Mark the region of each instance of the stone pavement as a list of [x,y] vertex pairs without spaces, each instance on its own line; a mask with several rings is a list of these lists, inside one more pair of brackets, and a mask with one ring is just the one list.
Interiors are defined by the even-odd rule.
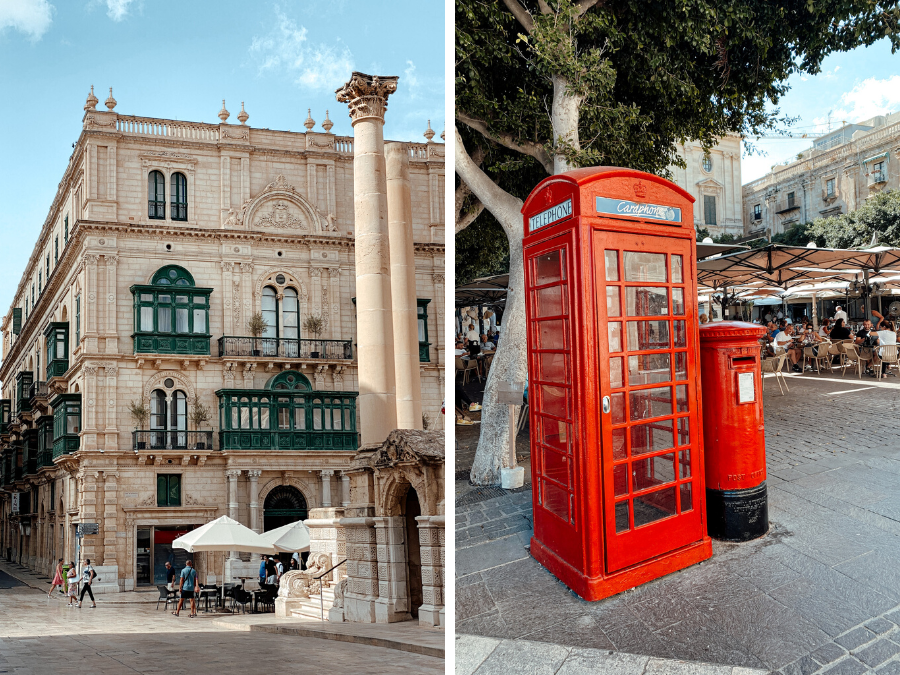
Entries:
[[528,555],[531,524],[530,485],[514,493],[492,488],[478,491],[458,480],[456,518],[456,633],[538,642],[574,647],[762,669],[789,675],[900,674],[900,574],[896,571],[900,548],[900,386],[895,379],[879,382],[866,378],[801,375],[787,377],[791,392],[783,398],[768,378],[765,387],[766,434],[771,531],[766,537],[744,544],[715,543],[713,559],[603,601],[589,603],[578,598]]
[[122,674],[201,675],[246,675],[250,673],[277,673],[296,670],[306,672],[395,674],[399,672],[438,674],[445,672],[444,659],[379,647],[308,637],[260,632],[241,632],[215,626],[215,613],[189,620],[186,612],[177,618],[167,611],[142,604],[114,605],[104,602],[106,596],[98,596],[98,609],[74,609],[66,607],[65,599],[49,599],[39,591],[21,585],[11,588],[0,588],[0,673],[20,675],[118,675]]

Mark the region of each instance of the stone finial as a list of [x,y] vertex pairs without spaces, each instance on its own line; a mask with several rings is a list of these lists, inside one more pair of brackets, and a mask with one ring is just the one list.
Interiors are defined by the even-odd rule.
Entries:
[[243,126],[249,118],[249,114],[246,113],[244,109],[244,103],[242,100],[241,105],[241,112],[236,116],[239,121]]
[[112,92],[112,87],[110,87],[109,92],[109,96],[104,103],[110,112],[114,109],[118,102],[114,98]]
[[333,122],[329,118],[329,112],[330,111],[326,110],[326,119],[323,121],[322,126],[327,134],[328,134],[333,126]]
[[388,96],[397,91],[398,76],[373,76],[354,71],[350,80],[335,92],[337,101],[349,104],[349,115],[354,123],[365,118],[374,117],[383,121],[387,106]]
[[308,131],[311,131],[315,125],[315,121],[311,117],[311,109],[308,109],[308,118],[304,121],[304,125]]
[[446,141],[445,133],[445,129],[440,135],[440,138],[444,141]]
[[226,123],[227,119],[231,116],[229,112],[225,106],[225,101],[223,98],[222,105],[222,109],[219,111],[218,116],[222,123]]
[[96,106],[99,101],[94,94],[94,88],[91,84],[91,89],[85,103],[84,110],[88,111],[92,111],[96,110]]
[[435,136],[435,132],[431,129],[430,124],[430,120],[428,120],[427,129],[423,134],[425,138],[426,138],[428,142],[432,142],[433,137]]

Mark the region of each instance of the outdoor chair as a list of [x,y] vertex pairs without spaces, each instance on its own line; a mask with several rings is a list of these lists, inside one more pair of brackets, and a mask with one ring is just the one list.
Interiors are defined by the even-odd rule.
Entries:
[[462,372],[462,384],[464,385],[468,383],[469,373],[473,372],[478,376],[477,365],[477,361],[474,359],[470,359],[465,361],[460,357],[456,357],[455,361],[457,373]]
[[876,375],[880,380],[884,368],[894,365],[900,366],[900,358],[898,358],[898,345],[885,345],[885,346],[878,348],[880,360],[880,362],[877,367]]
[[277,587],[271,587],[267,586],[263,591],[257,594],[257,606],[262,605],[267,612],[269,607],[271,607],[272,611],[275,612],[275,600],[277,597]]
[[829,343],[828,352],[831,363],[831,368],[833,372],[834,360],[836,357],[838,367],[842,368],[842,373],[845,365],[846,355],[842,349],[842,345],[839,343]]
[[165,601],[164,609],[167,609],[170,602],[174,605],[177,605],[177,591],[170,590],[164,585],[157,585],[159,595],[156,608],[158,610],[159,601]]
[[[787,359],[787,355],[784,353],[761,361],[761,373],[772,373],[778,386],[783,396],[786,389],[789,392],[787,384],[782,371],[784,363]],[[765,381],[763,379],[763,387]]]
[[246,606],[251,602],[252,598],[251,593],[239,587],[234,587],[232,596],[233,606],[238,605],[246,614]]
[[815,364],[817,374],[820,374],[820,364],[823,364],[830,372],[831,368],[831,354],[829,353],[830,343],[822,342],[817,345],[818,349],[814,347],[805,347],[803,351],[804,353],[804,360],[808,359],[812,360]]
[[[852,343],[846,343],[841,345],[841,346],[848,361],[848,365],[856,365],[858,372],[858,377],[862,378],[862,372],[865,361],[862,359],[857,345]],[[842,376],[846,372],[846,368],[843,369]]]

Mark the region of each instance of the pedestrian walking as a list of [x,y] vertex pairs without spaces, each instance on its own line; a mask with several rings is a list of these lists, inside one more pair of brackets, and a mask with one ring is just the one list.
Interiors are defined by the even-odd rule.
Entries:
[[48,593],[48,598],[51,598],[54,590],[58,587],[62,588],[64,584],[63,577],[62,566],[63,568],[63,560],[64,559],[60,558],[57,563],[54,576],[52,581],[52,585],[50,590]]
[[179,616],[185,599],[190,599],[190,613],[189,618],[193,618],[197,616],[196,607],[196,595],[195,590],[196,586],[197,574],[196,570],[192,567],[192,561],[188,560],[185,567],[181,572],[179,585],[180,597],[176,610],[172,615]]
[[81,608],[85,593],[86,593],[90,596],[92,603],[91,608],[96,608],[96,602],[92,592],[91,586],[92,582],[96,577],[96,573],[90,563],[90,559],[86,559],[85,564],[82,570],[82,589],[79,598],[78,607]]
[[265,583],[269,585],[274,585],[277,573],[275,563],[273,558],[271,556],[267,558],[265,567],[266,571],[266,576]]
[[280,583],[280,579],[284,573],[284,567],[283,563],[280,559],[276,561],[276,584]]
[[259,569],[258,573],[260,586],[261,585],[265,584],[266,578],[267,557],[263,554],[261,556]]
[[70,562],[67,574],[67,589],[66,593],[68,597],[67,607],[73,607],[77,597],[77,577],[78,577],[74,562]]
[[176,572],[171,563],[168,560],[165,564],[166,574],[166,578],[167,590],[174,591],[174,583],[176,575]]

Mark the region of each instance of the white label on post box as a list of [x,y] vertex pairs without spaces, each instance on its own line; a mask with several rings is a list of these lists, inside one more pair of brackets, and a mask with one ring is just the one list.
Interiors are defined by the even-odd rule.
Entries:
[[552,207],[534,216],[529,219],[529,231],[531,232],[554,223],[572,215],[572,200],[568,199],[560,204]]
[[738,403],[747,403],[755,401],[755,380],[753,372],[738,373]]

